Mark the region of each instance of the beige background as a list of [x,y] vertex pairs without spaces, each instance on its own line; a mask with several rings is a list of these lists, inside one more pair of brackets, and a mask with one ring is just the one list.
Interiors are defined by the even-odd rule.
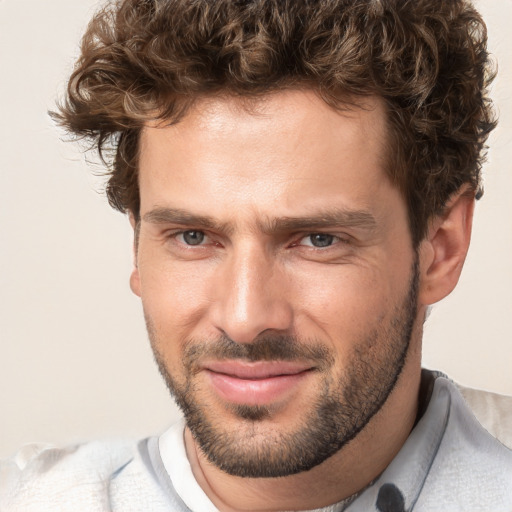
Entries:
[[[10,454],[20,445],[35,440],[62,443],[97,437],[142,436],[161,431],[177,414],[152,361],[138,300],[129,292],[128,277],[131,265],[131,234],[125,217],[110,210],[101,194],[101,179],[91,177],[90,169],[74,145],[61,142],[46,113],[63,87],[77,51],[77,43],[96,2],[91,0],[0,0],[0,205],[1,225],[0,258],[0,457]],[[501,125],[491,139],[489,161],[485,168],[486,194],[477,207],[474,240],[461,283],[453,295],[434,308],[426,327],[424,365],[444,370],[461,383],[512,394],[512,169],[512,102],[510,88],[512,81],[512,37],[509,27],[512,16],[512,0],[482,0],[478,3],[488,23],[491,49],[501,64],[493,95],[500,111]]]

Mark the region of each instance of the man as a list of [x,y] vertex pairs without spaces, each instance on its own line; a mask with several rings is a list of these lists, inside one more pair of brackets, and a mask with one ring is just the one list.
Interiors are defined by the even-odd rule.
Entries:
[[91,138],[107,158],[111,143],[115,151],[107,193],[112,206],[128,213],[135,235],[135,264],[130,283],[141,300],[157,365],[186,419],[163,434],[137,443],[98,443],[26,453],[1,466],[0,510],[174,510],[178,511],[291,510],[359,511],[444,510],[512,510],[512,440],[503,426],[512,403],[470,392],[491,432],[478,422],[456,386],[444,376],[421,370],[421,338],[427,308],[450,293],[457,283],[469,244],[474,200],[480,193],[480,170],[485,140],[495,124],[486,89],[491,79],[485,47],[485,28],[478,14],[465,1],[245,1],[126,0],[97,13],[84,37],[81,55],[57,119],[73,133]]

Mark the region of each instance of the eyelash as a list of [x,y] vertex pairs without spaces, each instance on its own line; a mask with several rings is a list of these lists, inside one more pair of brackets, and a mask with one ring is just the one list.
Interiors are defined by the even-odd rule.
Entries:
[[[349,238],[324,232],[311,232],[306,234],[300,234],[300,238],[296,239],[297,241],[292,243],[289,247],[307,247],[313,250],[318,250],[325,251],[338,244],[350,244]],[[198,229],[188,229],[173,232],[168,234],[168,238],[176,240],[180,237],[188,233],[201,233],[207,241],[212,238],[205,231]],[[310,239],[315,236],[320,236],[331,237],[332,241],[329,245],[321,246],[316,246],[312,243],[308,244],[300,243],[306,239]],[[189,244],[185,242],[185,239],[177,242],[183,246],[189,248],[197,248],[206,246],[203,239],[197,244]],[[214,242],[214,245],[222,245],[220,244]]]
[[[168,238],[175,240],[179,237],[188,233],[200,233],[205,236],[203,238],[207,240],[211,238],[205,231],[197,229],[189,229],[185,230],[175,231],[168,234]],[[192,248],[197,247],[203,247],[206,245],[202,239],[199,244],[193,245],[195,244],[187,244],[184,240],[177,242],[181,245]],[[219,245],[218,243],[214,245]]]
[[[308,233],[300,238],[296,245],[300,245],[306,247],[317,250],[327,250],[339,244],[349,244],[350,240],[346,237],[343,237],[338,235],[334,235],[330,233],[320,232],[316,232],[312,233]],[[331,243],[327,245],[323,246],[315,246],[312,242],[312,238],[316,236],[332,238]],[[311,240],[311,244],[301,244],[299,243],[307,239]]]

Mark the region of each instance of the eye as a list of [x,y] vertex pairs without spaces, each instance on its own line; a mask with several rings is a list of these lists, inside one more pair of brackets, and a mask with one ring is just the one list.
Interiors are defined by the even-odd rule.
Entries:
[[186,231],[176,234],[176,238],[181,241],[186,245],[193,246],[201,245],[204,241],[206,237],[205,233],[201,231],[195,230]]
[[318,248],[322,248],[331,246],[339,239],[333,235],[328,234],[324,233],[315,233],[307,236],[302,239],[302,245],[311,246]]

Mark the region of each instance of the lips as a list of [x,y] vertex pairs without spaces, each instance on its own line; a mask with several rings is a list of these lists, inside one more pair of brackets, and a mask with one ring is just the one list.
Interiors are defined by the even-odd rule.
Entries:
[[214,361],[204,365],[204,370],[214,391],[223,399],[233,403],[251,405],[269,405],[273,402],[284,399],[288,395],[294,392],[304,379],[308,377],[313,369],[310,365],[303,363],[283,361],[262,361],[254,362],[232,361]]

